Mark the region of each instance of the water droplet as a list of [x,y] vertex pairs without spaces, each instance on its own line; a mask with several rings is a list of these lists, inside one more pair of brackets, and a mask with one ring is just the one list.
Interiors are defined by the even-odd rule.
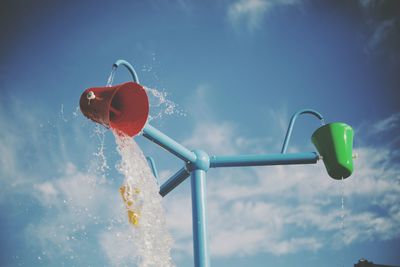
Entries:
[[113,82],[117,67],[116,65],[113,65],[111,72],[108,78],[106,86],[109,87],[111,87]]

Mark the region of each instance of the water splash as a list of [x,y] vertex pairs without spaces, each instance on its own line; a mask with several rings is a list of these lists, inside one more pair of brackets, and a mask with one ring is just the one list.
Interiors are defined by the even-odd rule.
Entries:
[[[146,91],[149,98],[151,112],[154,113],[149,115],[149,121],[161,118],[165,115],[171,115],[176,114],[186,116],[186,113],[180,109],[179,109],[177,104],[167,98],[167,93],[164,91],[160,91],[156,89],[152,88],[144,87]],[[117,68],[114,64],[111,71],[107,81],[106,87],[111,87],[113,83],[115,75]],[[150,72],[152,71],[152,67],[147,68],[147,67],[141,70]]]
[[149,97],[150,106],[150,110],[154,113],[149,116],[149,121],[162,118],[165,115],[171,115],[176,114],[184,116],[187,114],[180,109],[179,109],[177,104],[167,98],[168,94],[164,91],[160,91],[156,89],[152,88],[144,87]]
[[132,206],[138,216],[136,225],[132,227],[138,259],[138,265],[141,267],[170,267],[174,266],[170,254],[173,241],[167,230],[166,225],[165,211],[162,206],[162,198],[159,194],[159,189],[156,179],[152,173],[145,157],[141,149],[132,138],[115,134],[117,149],[122,158],[120,163],[116,166],[118,171],[125,176],[124,187],[133,189],[134,193],[125,195],[124,198],[133,203]]
[[60,115],[60,119],[64,121],[64,122],[68,122],[68,119],[65,118],[64,113],[64,104],[61,104]]
[[83,113],[80,112],[80,108],[78,105],[72,113],[73,117],[77,118],[79,116]]
[[102,126],[98,124],[96,124],[96,126],[94,130],[94,134],[96,135],[99,140],[99,145],[97,151],[92,154],[97,157],[99,160],[99,164],[97,170],[98,172],[99,170],[104,179],[105,178],[106,172],[109,168],[105,154],[105,135],[106,129]]
[[115,66],[114,64],[113,66],[107,81],[106,87],[111,87],[113,83],[114,78],[117,68],[116,64]]

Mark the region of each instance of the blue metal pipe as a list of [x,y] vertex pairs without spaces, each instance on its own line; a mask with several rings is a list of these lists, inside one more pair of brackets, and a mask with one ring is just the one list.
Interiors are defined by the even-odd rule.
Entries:
[[195,154],[191,151],[166,135],[149,124],[146,124],[144,128],[143,129],[143,136],[147,138],[153,142],[159,145],[165,149],[179,158],[183,160],[187,163],[191,162],[191,163],[195,162],[196,158],[197,158]]
[[209,267],[210,265],[208,248],[207,227],[207,215],[206,208],[207,210],[206,195],[206,171],[199,169],[194,169],[191,174],[191,185],[192,207],[193,243],[194,255],[194,259],[195,267]]
[[314,152],[307,153],[301,153],[279,154],[251,155],[225,156],[214,156],[210,157],[210,168],[223,167],[233,167],[256,166],[283,165],[300,164],[312,164],[318,162],[318,154]]
[[294,124],[298,116],[302,114],[308,114],[313,115],[322,121],[322,124],[324,124],[324,120],[322,115],[318,112],[312,109],[303,109],[298,111],[297,111],[292,117],[286,134],[281,152],[282,153],[286,153],[287,148],[292,132]]
[[113,65],[113,67],[117,68],[121,65],[125,66],[127,68],[131,75],[134,82],[139,83],[138,75],[137,74],[133,67],[130,63],[125,60],[121,59],[118,59]]
[[158,184],[159,184],[159,179],[157,169],[153,158],[149,156],[147,156],[146,159],[151,169],[153,174],[156,179]]
[[190,174],[186,169],[185,167],[184,167],[179,170],[173,175],[165,182],[162,185],[159,192],[162,197],[166,196],[166,195],[180,184],[187,178],[191,175]]

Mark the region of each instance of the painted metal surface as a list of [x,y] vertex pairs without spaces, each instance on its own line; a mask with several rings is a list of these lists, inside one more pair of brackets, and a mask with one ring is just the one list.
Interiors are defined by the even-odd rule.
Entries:
[[323,161],[329,175],[335,179],[340,179],[349,177],[353,171],[353,157],[352,152],[354,131],[350,126],[344,123],[337,122],[325,125],[317,129],[312,136],[312,141],[323,158]]
[[128,82],[114,86],[96,87],[86,89],[82,94],[80,100],[80,109],[85,116],[90,119],[103,125],[108,128],[112,128],[118,132],[122,132],[127,135],[132,137],[138,134],[146,123],[148,118],[149,110],[149,103],[147,94],[145,90],[140,84],[133,82]]
[[314,116],[320,120],[321,120],[322,124],[324,124],[324,120],[322,115],[318,112],[312,109],[302,109],[293,114],[293,115],[290,121],[285,137],[283,145],[281,151],[281,153],[286,153],[287,148],[293,129],[294,124],[297,119],[299,115],[305,114],[309,114]]
[[168,151],[186,162],[195,162],[196,158],[196,155],[191,151],[163,133],[149,124],[146,124],[144,128],[143,127],[143,131],[142,135],[150,140],[155,143],[159,145]]
[[219,167],[234,167],[257,166],[280,165],[305,164],[315,164],[318,160],[318,154],[314,152],[307,153],[302,153],[280,154],[251,155],[227,156],[212,156],[210,159],[210,167],[214,168]]
[[209,267],[210,265],[207,230],[207,210],[206,187],[206,171],[200,169],[196,169],[191,172],[191,186],[192,208],[192,224],[193,238],[194,260],[195,267]]
[[190,176],[190,172],[187,171],[185,167],[183,167],[179,170],[173,175],[165,182],[162,185],[159,192],[161,196],[165,196],[180,184],[187,178]]
[[121,65],[125,66],[127,68],[131,75],[134,82],[139,83],[139,79],[137,74],[135,70],[131,64],[125,60],[121,59],[118,59],[113,65],[114,68],[117,68]]

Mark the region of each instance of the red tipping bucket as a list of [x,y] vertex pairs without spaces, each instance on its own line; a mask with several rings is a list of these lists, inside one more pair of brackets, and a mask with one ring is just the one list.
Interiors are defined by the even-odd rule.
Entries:
[[86,89],[81,96],[80,101],[80,108],[83,114],[90,119],[103,125],[114,129],[132,137],[140,132],[144,126],[147,120],[149,112],[149,102],[146,92],[142,86],[133,82],[129,82],[110,87],[97,87]]

